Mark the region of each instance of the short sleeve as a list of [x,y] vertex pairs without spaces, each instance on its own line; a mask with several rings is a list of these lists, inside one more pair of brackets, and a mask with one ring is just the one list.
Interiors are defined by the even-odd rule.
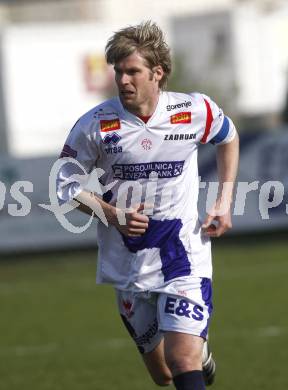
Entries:
[[224,144],[230,142],[233,140],[236,134],[236,130],[232,120],[223,113],[222,109],[218,107],[218,105],[207,96],[202,94],[204,106],[204,117],[203,134],[200,142],[204,144],[208,143],[217,144],[215,145]]
[[[61,164],[61,167],[58,172],[56,184],[57,192],[57,196],[60,204],[70,201],[80,193],[83,189],[82,184],[94,168],[99,155],[96,141],[89,131],[89,124],[84,122],[81,118],[79,119],[71,130],[60,155],[60,159],[69,160],[65,163]],[[83,180],[79,179],[83,176]],[[75,162],[71,161],[72,158]]]

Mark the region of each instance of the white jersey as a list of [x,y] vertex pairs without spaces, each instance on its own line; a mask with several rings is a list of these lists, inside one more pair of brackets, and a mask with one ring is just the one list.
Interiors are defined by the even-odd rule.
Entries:
[[[110,283],[120,290],[140,291],[151,290],[164,286],[173,280],[200,277],[212,278],[212,269],[210,240],[202,235],[197,210],[199,184],[197,158],[198,144],[210,142],[216,144],[229,142],[234,138],[235,130],[233,123],[209,97],[198,93],[192,94],[161,92],[155,112],[146,123],[123,108],[119,98],[112,98],[91,110],[80,118],[71,131],[64,147],[61,157],[73,157],[90,173],[95,167],[103,169],[99,182],[108,189],[109,184],[114,182],[112,188],[103,195],[103,199],[113,205],[128,207],[145,202],[149,223],[148,229],[143,236],[134,238],[122,236],[114,226],[106,226],[99,221],[97,232],[99,252],[98,251],[97,283]],[[68,202],[81,191],[81,186],[75,181],[65,183],[72,175],[81,173],[76,165],[68,163],[62,167],[57,181],[59,202]]]

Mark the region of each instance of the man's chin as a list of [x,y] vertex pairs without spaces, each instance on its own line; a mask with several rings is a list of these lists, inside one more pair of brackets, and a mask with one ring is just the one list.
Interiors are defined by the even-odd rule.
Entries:
[[124,108],[127,108],[125,109],[129,110],[137,108],[137,105],[134,99],[130,98],[124,98],[121,96],[120,95],[120,100]]

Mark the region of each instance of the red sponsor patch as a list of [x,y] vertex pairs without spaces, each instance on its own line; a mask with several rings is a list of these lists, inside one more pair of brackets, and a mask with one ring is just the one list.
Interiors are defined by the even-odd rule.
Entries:
[[175,114],[170,117],[170,122],[171,124],[186,123],[191,123],[191,112],[182,112]]
[[100,120],[100,124],[101,132],[107,132],[120,129],[121,127],[119,118],[115,119],[109,120]]

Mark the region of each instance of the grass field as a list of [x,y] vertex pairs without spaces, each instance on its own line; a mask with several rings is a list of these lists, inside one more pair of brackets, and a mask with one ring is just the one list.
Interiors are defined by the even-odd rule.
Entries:
[[[117,313],[112,288],[104,286],[95,286],[95,251],[71,254],[35,255],[31,257],[2,259],[0,263],[0,390],[109,390],[149,390],[157,389],[146,373],[138,353],[123,328]],[[272,390],[288,389],[287,365],[288,361],[288,283],[288,245],[283,241],[265,241],[247,245],[218,243],[214,252],[214,296],[215,310],[210,335],[218,370],[214,390]]]

